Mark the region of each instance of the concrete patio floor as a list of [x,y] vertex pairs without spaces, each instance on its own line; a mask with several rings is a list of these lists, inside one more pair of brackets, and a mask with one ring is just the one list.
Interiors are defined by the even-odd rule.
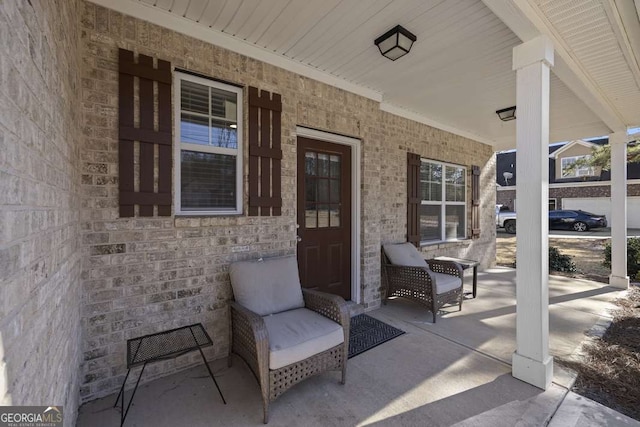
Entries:
[[[349,360],[347,385],[339,385],[339,373],[326,373],[303,382],[280,397],[271,407],[270,426],[367,426],[371,425],[428,426],[540,426],[548,423],[561,405],[573,380],[571,375],[556,367],[553,385],[545,392],[512,377],[509,363],[515,346],[515,269],[495,268],[479,273],[478,298],[465,301],[461,312],[446,308],[432,325],[430,314],[411,302],[398,299],[368,314],[404,330],[405,334]],[[246,426],[262,424],[261,398],[256,380],[244,362],[235,357],[233,368],[227,368],[224,360],[211,363],[228,405],[223,405],[203,365],[141,385],[125,424],[131,426]],[[587,331],[596,324],[608,321],[612,300],[621,295],[618,290],[593,282],[561,277],[550,277],[550,345],[553,356],[569,357],[577,351]],[[119,411],[112,408],[115,395],[87,403],[81,407],[77,425],[97,427],[119,425]],[[640,424],[612,411],[607,412],[598,405],[575,405],[575,398],[572,407],[557,412],[576,420],[606,420],[609,425],[636,426]],[[585,411],[598,416],[586,416],[580,411]]]

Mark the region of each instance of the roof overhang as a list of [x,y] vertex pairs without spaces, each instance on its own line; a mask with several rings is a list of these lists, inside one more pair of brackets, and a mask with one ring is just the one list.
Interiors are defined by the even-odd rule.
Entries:
[[[415,0],[403,0],[402,4],[389,0],[382,0],[374,5],[345,0],[310,3],[302,0],[263,2],[217,2],[213,0],[89,0],[97,4],[187,35],[378,102],[381,110],[494,146],[496,150],[514,148],[516,121],[500,122],[494,111],[515,104],[515,73],[511,69],[511,54],[514,46],[544,34],[554,43],[556,60],[551,81],[550,142],[556,142],[604,135],[640,125],[640,71],[638,58],[640,26],[636,2],[621,0],[558,0],[550,3],[537,0],[476,0],[464,3]],[[402,24],[417,34],[418,39],[409,54],[394,63],[382,57],[373,43],[374,38],[395,24]],[[599,63],[584,52],[583,45],[591,43],[591,55],[602,55]],[[576,36],[577,29],[594,23],[598,26]]]

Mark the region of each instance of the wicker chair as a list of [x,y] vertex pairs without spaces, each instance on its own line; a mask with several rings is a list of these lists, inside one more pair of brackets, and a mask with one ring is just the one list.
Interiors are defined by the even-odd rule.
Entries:
[[463,271],[461,266],[455,262],[434,260],[425,261],[415,247],[409,243],[384,245],[382,249],[383,277],[385,292],[384,302],[385,306],[389,297],[394,296],[408,298],[428,308],[432,313],[434,323],[436,323],[436,312],[446,304],[458,304],[460,311],[462,307],[463,295],[462,283]]
[[296,257],[283,257],[254,261],[233,263],[229,271],[235,299],[230,305],[231,317],[231,340],[228,365],[231,366],[231,353],[237,354],[247,363],[258,381],[262,394],[264,423],[268,424],[270,403],[295,384],[311,376],[329,370],[342,370],[341,384],[345,384],[348,353],[350,315],[344,299],[338,296],[300,288]]

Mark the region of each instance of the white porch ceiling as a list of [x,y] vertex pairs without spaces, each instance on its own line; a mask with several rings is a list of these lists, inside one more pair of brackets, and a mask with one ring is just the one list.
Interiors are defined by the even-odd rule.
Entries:
[[[509,148],[515,146],[515,122],[500,122],[494,111],[515,104],[515,73],[511,69],[512,48],[521,42],[523,34],[505,23],[485,5],[500,2],[492,0],[327,0],[319,1],[297,0],[129,0],[125,1],[93,0],[103,5],[164,25],[192,35],[195,27],[199,38],[209,39],[215,44],[221,40],[230,48],[246,46],[252,56],[312,77],[323,76],[341,86],[383,101],[381,108],[492,144],[498,148]],[[557,141],[603,135],[611,132],[612,125],[640,126],[640,74],[636,74],[638,65],[637,40],[625,36],[640,28],[636,7],[632,0],[504,0],[512,14],[528,15],[523,10],[533,13],[552,33],[552,40],[562,43],[569,56],[570,70],[580,70],[581,84],[574,83],[561,58],[558,77],[553,74],[551,82],[551,141]],[[392,62],[381,56],[372,41],[397,23],[415,33],[418,39],[408,56]],[[624,4],[622,21],[616,1]],[[629,20],[629,3],[636,14]],[[589,100],[593,98],[599,101],[596,105]]]

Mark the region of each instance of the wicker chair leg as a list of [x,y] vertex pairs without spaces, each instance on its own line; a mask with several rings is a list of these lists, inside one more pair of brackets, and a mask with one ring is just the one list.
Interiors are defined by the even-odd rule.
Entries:
[[432,312],[432,319],[434,320],[432,320],[435,325],[436,321],[436,314],[437,310],[433,309]]
[[340,382],[343,386],[346,382],[346,373],[347,365],[346,361],[347,360],[343,361],[342,371],[342,375],[341,382]]

